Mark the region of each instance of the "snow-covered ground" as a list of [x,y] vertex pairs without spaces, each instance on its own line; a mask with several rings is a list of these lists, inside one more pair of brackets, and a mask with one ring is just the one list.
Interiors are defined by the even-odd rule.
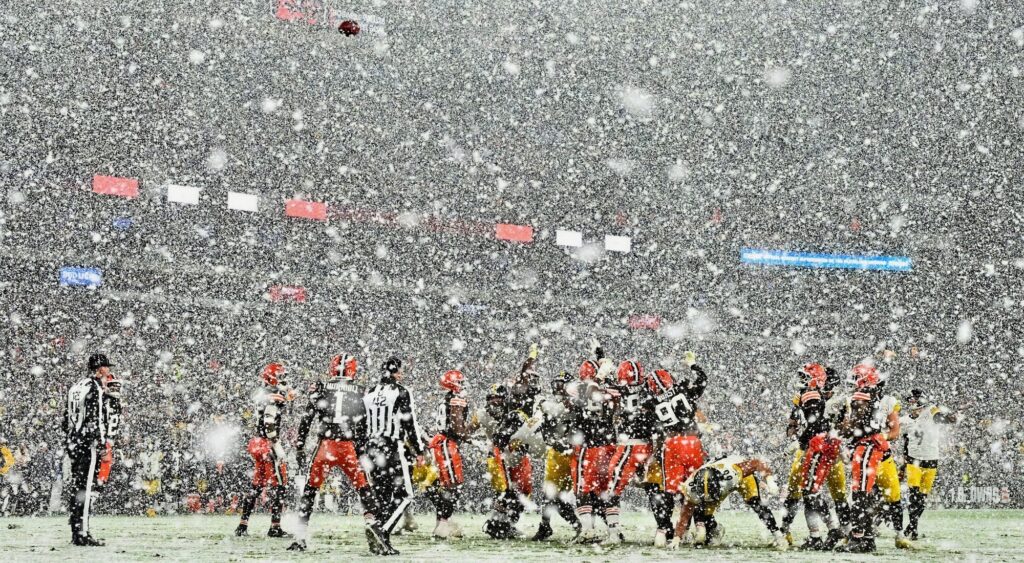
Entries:
[[[777,552],[763,546],[762,529],[754,515],[746,511],[723,511],[719,518],[726,526],[726,546],[698,551],[672,551],[656,549],[649,544],[653,534],[649,515],[631,514],[625,517],[627,543],[613,548],[566,545],[568,529],[557,520],[555,540],[540,545],[527,540],[502,542],[488,540],[480,531],[483,516],[460,516],[467,538],[450,544],[431,540],[427,515],[418,517],[419,531],[394,538],[394,546],[402,552],[400,560],[488,559],[533,560],[585,559],[607,561],[645,559],[756,561],[813,560],[820,561],[874,560],[965,561],[1007,561],[1024,559],[1024,510],[938,510],[925,513],[918,549],[911,553],[895,550],[892,531],[883,529],[878,555],[856,556],[831,553]],[[69,545],[66,521],[62,517],[6,519],[0,522],[0,549],[4,561],[78,560],[87,554],[90,561],[188,560],[199,561],[350,559],[369,558],[358,517],[315,514],[312,524],[314,536],[308,552],[299,555],[285,550],[290,540],[273,540],[263,536],[269,517],[260,514],[251,522],[252,537],[236,538],[232,533],[238,518],[225,516],[127,517],[98,517],[93,520],[93,535],[108,542],[104,548],[76,548]],[[531,534],[538,520],[535,515],[528,515],[519,527]]]

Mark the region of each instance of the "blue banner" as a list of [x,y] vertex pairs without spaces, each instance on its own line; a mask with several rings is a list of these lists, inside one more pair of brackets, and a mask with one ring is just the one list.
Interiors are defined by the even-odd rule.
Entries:
[[835,269],[874,270],[908,272],[912,270],[912,259],[908,256],[852,255],[813,253],[776,250],[750,249],[741,249],[741,263],[748,264],[770,266],[784,266],[800,268]]
[[102,270],[95,268],[69,267],[61,267],[59,274],[59,282],[61,286],[68,287],[85,287],[94,288],[102,285]]
[[112,226],[116,229],[121,230],[125,230],[129,229],[134,226],[134,220],[130,217],[119,217],[112,220]]

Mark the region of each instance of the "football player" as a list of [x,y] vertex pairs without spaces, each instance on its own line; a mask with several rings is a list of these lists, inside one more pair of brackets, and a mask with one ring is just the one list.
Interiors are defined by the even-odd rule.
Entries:
[[241,520],[235,531],[236,536],[248,536],[248,520],[264,488],[268,488],[270,492],[272,518],[268,536],[276,538],[292,537],[282,529],[280,525],[287,482],[287,470],[283,445],[281,441],[282,416],[287,403],[295,399],[295,391],[288,386],[285,366],[281,363],[270,363],[262,370],[260,377],[262,385],[256,397],[256,435],[248,442],[247,449],[254,461],[254,470],[251,488],[243,500]]
[[562,371],[551,383],[552,396],[541,401],[539,405],[539,417],[538,430],[546,446],[545,467],[543,491],[548,504],[541,511],[541,523],[532,541],[545,541],[553,535],[551,524],[552,512],[556,512],[574,528],[574,540],[581,532],[581,524],[575,512],[576,499],[573,492],[572,473],[573,434],[571,409],[572,403],[568,386],[575,385],[569,372]]
[[686,480],[682,487],[685,500],[675,531],[672,548],[677,549],[687,532],[691,517],[697,525],[693,543],[697,546],[720,544],[725,532],[723,526],[715,520],[714,513],[724,500],[734,491],[739,491],[747,505],[752,508],[772,535],[774,548],[785,551],[789,547],[771,512],[762,502],[762,487],[769,496],[777,494],[778,488],[767,465],[761,460],[731,456],[703,465]]
[[532,493],[532,468],[529,450],[525,441],[535,435],[529,423],[533,416],[539,390],[535,368],[540,349],[533,343],[516,379],[508,385],[496,385],[487,398],[485,431],[491,442],[491,454],[487,460],[487,467],[496,497],[491,514],[485,523],[484,532],[493,539],[512,539],[521,535],[516,526],[525,506],[522,499],[528,499]]
[[306,464],[306,439],[314,422],[319,422],[318,440],[300,502],[297,538],[288,549],[295,551],[305,551],[307,547],[308,525],[317,494],[332,469],[339,467],[356,491],[364,512],[365,534],[371,551],[375,554],[391,554],[394,550],[388,542],[375,516],[379,511],[379,504],[362,466],[366,437],[366,411],[363,403],[364,389],[354,382],[358,371],[358,360],[350,354],[333,356],[329,366],[327,380],[318,380],[310,386],[307,405],[299,426],[296,448],[296,457],[300,472]]
[[[667,510],[669,521],[677,496],[684,493],[683,484],[704,462],[704,455],[697,418],[698,414],[697,403],[702,397],[708,381],[707,373],[696,363],[696,354],[690,350],[683,354],[688,373],[677,381],[667,370],[657,369],[647,379],[648,388],[655,399],[655,412],[661,425],[662,445],[659,457],[662,480],[661,487],[670,502],[667,507],[661,507],[655,513],[656,519]],[[656,537],[656,546],[667,540],[663,540],[661,528],[664,522],[664,515]],[[673,533],[673,540],[682,539]],[[658,500],[652,497],[652,506]]]
[[[832,550],[843,537],[838,521],[832,515],[822,489],[827,483],[840,515],[845,511],[845,477],[844,468],[840,459],[841,442],[835,429],[842,415],[835,402],[829,402],[839,378],[834,370],[830,370],[818,364],[807,364],[801,370],[804,380],[802,392],[798,399],[802,426],[798,438],[801,453],[796,492],[803,501],[809,537],[801,549],[820,550]],[[787,529],[782,530],[787,536],[787,542],[792,542]],[[827,527],[827,537],[823,537],[825,531]]]
[[896,547],[903,549],[912,547],[902,531],[902,510],[899,505],[900,495],[900,486],[897,468],[891,452],[890,442],[900,436],[899,417],[899,404],[893,396],[884,394],[882,377],[871,362],[863,362],[854,366],[855,390],[850,399],[847,419],[843,426],[843,435],[849,438],[853,450],[851,475],[852,481],[852,535],[845,550],[851,552],[875,552],[875,518],[878,514],[880,501],[884,499],[888,505],[895,505],[896,510],[888,511],[897,532]]
[[618,395],[616,414],[616,448],[610,462],[611,474],[609,482],[606,516],[609,529],[609,536],[605,543],[620,543],[623,539],[622,533],[618,530],[619,520],[620,498],[627,485],[631,482],[639,470],[647,467],[647,463],[652,455],[652,444],[658,424],[658,419],[654,413],[656,406],[654,398],[646,386],[642,365],[634,359],[620,362],[617,373],[617,387]]
[[463,389],[464,375],[460,370],[447,370],[440,379],[439,386],[447,392],[437,410],[438,433],[431,440],[428,447],[432,454],[434,463],[438,470],[438,478],[436,486],[428,488],[428,495],[435,507],[437,520],[433,536],[440,539],[459,538],[463,536],[461,528],[454,522],[450,520],[454,512],[464,480],[463,471],[463,461],[460,445],[475,430],[475,426],[467,415],[469,411],[467,399]]
[[484,428],[491,440],[491,451],[486,463],[495,497],[492,511],[485,523],[484,532],[493,539],[513,539],[519,535],[516,525],[525,507],[520,497],[528,498],[532,493],[532,469],[528,448],[519,438],[528,419],[525,413],[511,406],[507,385],[496,385],[488,396],[486,408],[488,423]]
[[957,414],[937,405],[919,389],[914,389],[906,400],[909,412],[901,418],[901,426],[904,431],[904,450],[906,457],[904,471],[909,492],[909,522],[903,534],[910,540],[917,540],[920,517],[924,512],[926,499],[931,490],[937,475],[938,463],[941,457],[941,446],[945,438],[945,427],[956,423],[959,418]]
[[580,431],[581,443],[575,444],[572,465],[574,486],[577,499],[577,517],[581,520],[582,532],[577,541],[585,543],[595,543],[604,539],[604,534],[595,527],[595,516],[603,514],[607,524],[618,520],[618,511],[616,507],[605,507],[600,496],[607,491],[610,480],[610,461],[615,452],[614,404],[618,394],[608,383],[608,379],[615,367],[610,358],[604,357],[602,348],[595,341],[593,349],[598,361],[587,360],[580,366],[577,393],[574,403],[575,425]]

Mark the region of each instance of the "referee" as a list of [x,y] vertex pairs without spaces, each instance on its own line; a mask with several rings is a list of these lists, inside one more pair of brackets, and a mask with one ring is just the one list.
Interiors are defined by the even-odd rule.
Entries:
[[415,418],[412,397],[406,388],[400,384],[403,374],[401,360],[393,356],[381,365],[382,373],[380,382],[369,390],[363,398],[367,416],[368,455],[373,464],[371,471],[371,479],[381,512],[377,517],[385,535],[389,537],[411,501],[413,491],[408,456],[409,450],[415,455],[417,465],[423,464],[424,445]]
[[65,406],[63,426],[66,437],[66,446],[71,468],[70,482],[73,494],[70,498],[69,518],[72,534],[72,543],[77,546],[104,546],[103,542],[92,537],[89,532],[90,511],[101,454],[106,445],[106,423],[103,412],[104,400],[102,382],[110,376],[110,363],[106,355],[97,352],[88,359],[89,375],[79,381],[69,389]]

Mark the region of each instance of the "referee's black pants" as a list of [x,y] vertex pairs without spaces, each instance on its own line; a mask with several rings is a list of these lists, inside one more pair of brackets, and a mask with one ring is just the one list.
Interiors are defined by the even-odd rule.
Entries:
[[370,440],[366,452],[374,464],[369,475],[378,504],[377,520],[385,532],[389,534],[394,530],[412,499],[413,490],[411,476],[410,462],[404,442],[397,441],[378,437]]
[[96,484],[96,478],[100,460],[98,447],[94,445],[74,444],[67,449],[71,464],[71,472],[69,479],[71,494],[69,500],[69,521],[72,533],[72,541],[89,536],[89,526],[90,516]]

